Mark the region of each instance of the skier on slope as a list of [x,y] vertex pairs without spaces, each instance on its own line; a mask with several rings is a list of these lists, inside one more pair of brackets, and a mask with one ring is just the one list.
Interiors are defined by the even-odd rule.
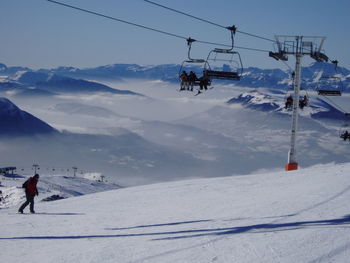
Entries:
[[35,213],[34,208],[34,199],[35,195],[38,195],[37,185],[39,177],[39,174],[36,174],[32,177],[31,177],[24,182],[26,183],[23,183],[22,187],[25,188],[26,198],[26,202],[22,204],[18,211],[19,213],[23,213],[24,208],[29,204],[30,204],[30,211],[31,213]]

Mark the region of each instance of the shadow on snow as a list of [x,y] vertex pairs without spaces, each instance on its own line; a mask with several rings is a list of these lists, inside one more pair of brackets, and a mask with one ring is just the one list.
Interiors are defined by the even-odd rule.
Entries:
[[120,228],[106,228],[106,230],[124,230],[133,229],[142,228],[153,227],[170,226],[176,225],[189,224],[203,222],[208,222],[213,220],[194,220],[192,221],[175,222],[159,224],[146,225],[142,225],[130,227]]
[[[285,223],[269,224],[258,224],[246,226],[223,228],[201,229],[195,229],[176,231],[162,232],[146,233],[126,234],[104,235],[99,235],[55,236],[34,236],[12,237],[2,237],[0,240],[16,240],[31,239],[35,240],[50,239],[73,239],[112,238],[133,237],[148,236],[171,235],[183,234],[180,236],[175,236],[153,239],[154,240],[171,240],[187,238],[193,238],[205,236],[212,236],[231,235],[249,232],[256,233],[267,232],[286,231],[304,228],[322,226],[333,226],[350,224],[350,215],[347,215],[341,218],[325,220],[305,221]],[[174,225],[207,221],[211,220],[200,220],[198,221],[193,221],[173,223],[144,226],[138,226],[141,227],[146,227],[159,226]],[[126,229],[139,228],[137,227],[132,227]],[[190,235],[183,235],[188,234]]]

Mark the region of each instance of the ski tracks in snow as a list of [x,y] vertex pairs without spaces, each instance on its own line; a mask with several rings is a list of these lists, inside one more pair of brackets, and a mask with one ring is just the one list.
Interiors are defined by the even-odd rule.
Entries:
[[[309,263],[310,263],[333,262],[333,261],[336,256],[341,254],[346,251],[350,250],[350,242],[348,242],[342,246],[332,250],[325,254],[320,257],[317,258],[313,260],[308,262]],[[334,262],[336,262],[335,260]]]

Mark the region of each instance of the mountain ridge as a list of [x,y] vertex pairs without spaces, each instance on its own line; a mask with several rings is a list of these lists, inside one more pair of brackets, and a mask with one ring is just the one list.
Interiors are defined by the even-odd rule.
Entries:
[[[181,66],[177,64],[167,64],[143,66],[136,64],[114,64],[89,68],[59,67],[51,69],[47,69],[31,70],[27,68],[19,67],[7,67],[3,63],[4,67],[0,67],[0,75],[13,75],[14,72],[23,71],[31,72],[37,74],[43,74],[47,76],[52,74],[63,77],[67,77],[77,79],[81,78],[95,80],[123,81],[123,79],[158,79],[170,82],[178,82],[178,77]],[[262,69],[255,67],[244,68],[241,80],[234,82],[235,85],[254,88],[267,87],[278,89],[291,87],[292,83],[292,74],[291,70],[272,69]],[[324,76],[329,76],[340,75],[344,92],[350,92],[350,70],[340,66],[336,67],[333,64],[316,62],[308,66],[302,68],[302,85],[307,89],[312,90],[316,89],[319,81],[320,74]],[[193,66],[182,68],[188,71],[196,69],[198,73],[198,67]],[[330,85],[331,83],[323,83],[326,85]]]
[[22,110],[9,100],[5,98],[0,98],[0,118],[2,123],[2,127],[0,130],[0,136],[30,136],[38,134],[54,134],[58,131],[41,120],[27,112]]

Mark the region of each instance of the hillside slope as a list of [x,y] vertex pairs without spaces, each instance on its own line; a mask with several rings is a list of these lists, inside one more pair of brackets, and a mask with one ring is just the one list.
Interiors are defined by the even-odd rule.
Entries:
[[[74,196],[78,196],[120,188],[117,184],[102,182],[100,174],[80,174],[79,176],[51,175],[46,175],[40,177],[40,182],[38,186],[38,190],[40,194],[37,198],[40,201],[52,201],[67,198]],[[25,201],[24,189],[20,187],[29,177],[29,175],[25,176],[14,174],[7,174],[5,175],[0,175],[0,209],[11,207],[18,206]],[[97,178],[90,178],[93,176]]]
[[332,164],[319,166],[292,172],[283,172],[219,178],[181,181],[128,188],[61,200],[54,202],[37,204],[37,215],[16,215],[16,208],[0,210],[2,225],[0,231],[1,257],[4,262],[159,262],[326,262],[347,262],[350,255],[350,219],[349,210],[350,186],[348,176],[350,169],[350,163],[336,165]]
[[57,132],[55,129],[46,123],[27,112],[20,109],[8,99],[0,97],[0,118],[2,125],[0,132],[0,136],[28,136],[38,134],[53,134]]

